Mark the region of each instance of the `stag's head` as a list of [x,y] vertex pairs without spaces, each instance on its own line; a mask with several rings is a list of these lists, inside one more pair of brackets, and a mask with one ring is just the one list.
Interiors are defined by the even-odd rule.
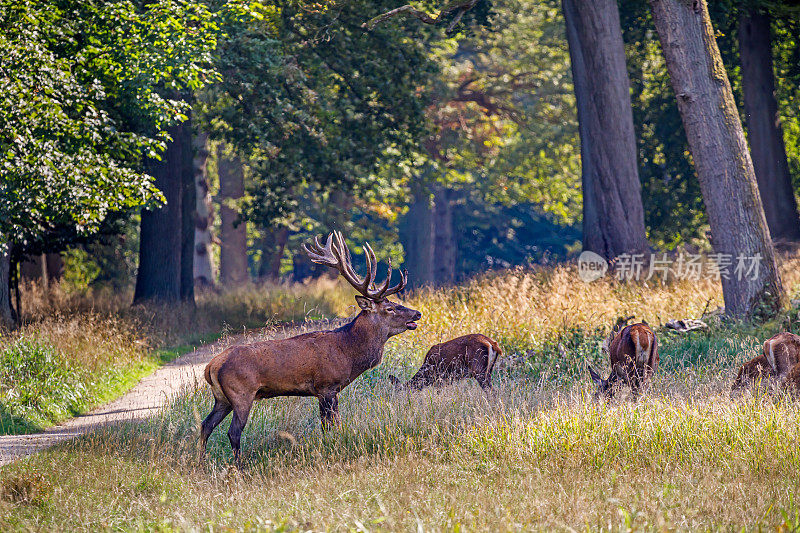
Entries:
[[396,285],[390,287],[392,272],[391,260],[388,261],[388,270],[386,279],[380,286],[376,286],[377,262],[374,252],[367,242],[364,246],[366,261],[366,274],[363,278],[356,273],[352,266],[350,251],[341,232],[335,231],[327,237],[323,245],[316,236],[313,243],[303,245],[312,262],[336,268],[345,280],[353,286],[359,293],[355,298],[362,311],[376,325],[386,328],[389,337],[417,328],[417,322],[422,316],[420,312],[388,299],[389,296],[397,293],[404,289],[407,283],[407,271],[401,271],[401,281]]

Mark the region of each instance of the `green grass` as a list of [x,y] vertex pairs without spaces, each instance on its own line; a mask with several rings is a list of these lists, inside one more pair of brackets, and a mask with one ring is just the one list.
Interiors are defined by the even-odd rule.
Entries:
[[[658,328],[661,363],[650,393],[634,404],[624,392],[608,405],[594,403],[585,365],[590,362],[607,375],[608,364],[599,348],[614,318],[635,313],[657,326],[663,318],[694,317],[721,295],[714,284],[621,284],[608,280],[588,285],[578,282],[565,266],[548,270],[514,271],[477,278],[457,288],[413,292],[404,302],[424,312],[420,327],[390,340],[381,366],[367,372],[341,393],[341,425],[322,435],[315,401],[299,397],[258,402],[243,435],[244,471],[233,468],[226,421],[213,433],[205,460],[198,461],[197,427],[212,405],[206,386],[184,392],[157,416],[143,422],[107,427],[0,469],[0,530],[406,531],[609,530],[794,530],[800,526],[800,405],[789,398],[752,394],[731,397],[730,384],[737,366],[757,354],[764,339],[783,329],[799,329],[794,311],[768,324],[732,323],[709,317],[710,330],[680,335]],[[483,332],[500,340],[505,352],[495,372],[496,401],[489,401],[476,384],[467,382],[410,394],[396,394],[386,379],[389,374],[411,376],[429,345],[468,332]],[[292,315],[308,315],[297,287],[285,299]],[[247,306],[258,309],[258,295],[241,296]],[[220,310],[236,302],[205,303]],[[155,324],[167,310],[159,310],[147,323]],[[189,322],[169,331],[191,331]],[[115,347],[98,348],[95,358]],[[236,316],[256,316],[249,310]]]
[[635,404],[623,396],[608,405],[593,403],[583,364],[594,357],[598,335],[567,330],[559,337],[567,351],[553,348],[563,360],[544,365],[545,353],[534,350],[524,357],[507,357],[495,379],[499,400],[489,402],[476,384],[467,382],[412,394],[394,394],[384,378],[390,373],[404,373],[416,366],[416,352],[398,353],[400,342],[389,345],[396,358],[368,372],[341,394],[342,423],[328,434],[321,434],[315,400],[287,397],[257,403],[244,434],[244,472],[232,468],[226,420],[212,436],[205,461],[198,462],[195,431],[212,404],[208,390],[186,391],[155,419],[103,429],[2,469],[0,480],[0,529],[133,530],[411,530],[438,531],[558,529],[597,530],[782,528],[788,531],[799,526],[800,405],[787,398],[753,395],[730,397],[729,386],[736,365],[759,350],[759,342],[772,326],[731,325],[685,336],[661,332],[662,366],[649,396]]

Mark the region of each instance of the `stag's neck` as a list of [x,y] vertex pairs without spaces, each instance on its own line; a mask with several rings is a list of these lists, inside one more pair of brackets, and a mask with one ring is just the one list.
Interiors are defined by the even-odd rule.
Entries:
[[363,371],[378,364],[382,357],[384,346],[389,337],[387,327],[378,323],[375,316],[361,311],[355,319],[334,331],[339,335],[343,350],[355,361],[359,362],[358,367],[364,366]]

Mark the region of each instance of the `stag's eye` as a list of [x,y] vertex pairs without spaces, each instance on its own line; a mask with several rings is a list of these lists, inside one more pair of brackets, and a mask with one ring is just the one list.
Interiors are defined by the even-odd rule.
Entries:
[[387,307],[386,310],[389,313],[395,313],[395,309],[392,307]]

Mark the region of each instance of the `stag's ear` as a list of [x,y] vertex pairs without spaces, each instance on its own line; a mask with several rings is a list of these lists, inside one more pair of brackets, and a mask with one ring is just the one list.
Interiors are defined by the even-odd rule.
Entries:
[[356,295],[355,298],[360,308],[365,311],[374,311],[378,308],[376,302],[370,299],[360,295]]
[[595,384],[597,387],[601,387],[603,384],[603,380],[599,374],[598,375],[590,365],[588,368],[590,376],[592,380]]

